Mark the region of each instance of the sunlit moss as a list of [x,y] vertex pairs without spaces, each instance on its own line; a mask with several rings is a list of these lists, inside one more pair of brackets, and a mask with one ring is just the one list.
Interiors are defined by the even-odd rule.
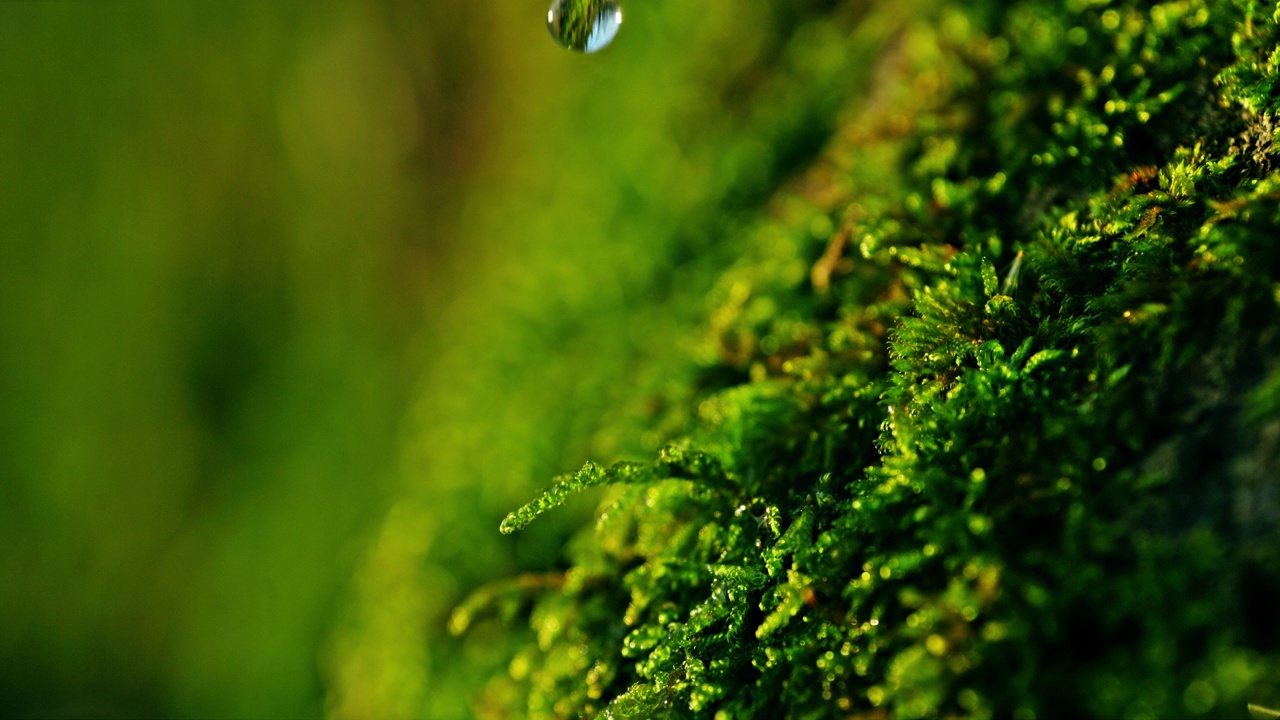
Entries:
[[966,717],[1240,715],[1249,701],[1273,702],[1280,690],[1280,554],[1276,476],[1277,387],[1280,174],[1273,166],[1277,25],[1272,11],[1254,3],[1189,0],[1162,4],[1026,2],[922,8],[922,18],[898,30],[889,61],[818,163],[773,202],[787,211],[758,221],[741,255],[716,286],[696,356],[706,377],[724,378],[699,390],[683,447],[703,450],[724,474],[716,485],[662,481],[616,490],[604,521],[572,542],[566,582],[539,594],[528,617],[540,641],[515,682],[518,708],[534,717],[586,714],[619,717]]

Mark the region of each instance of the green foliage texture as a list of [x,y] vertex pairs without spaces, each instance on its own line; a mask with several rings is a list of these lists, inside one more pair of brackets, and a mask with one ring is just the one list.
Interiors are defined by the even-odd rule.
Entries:
[[701,320],[661,334],[673,377],[688,378],[647,422],[667,446],[646,459],[585,467],[507,518],[501,529],[513,533],[582,488],[607,485],[596,521],[568,542],[565,566],[485,586],[455,611],[451,628],[460,634],[491,613],[505,619],[511,654],[483,691],[478,713],[496,717],[1115,717],[1240,716],[1250,702],[1275,707],[1280,689],[1280,249],[1280,181],[1275,144],[1280,97],[1280,9],[1250,0],[1182,0],[1167,3],[1025,0],[1018,2],[872,5],[845,39],[873,64],[847,70],[861,78],[823,151],[759,208],[717,228],[725,251],[691,263],[716,277],[707,293],[673,301],[702,309]]

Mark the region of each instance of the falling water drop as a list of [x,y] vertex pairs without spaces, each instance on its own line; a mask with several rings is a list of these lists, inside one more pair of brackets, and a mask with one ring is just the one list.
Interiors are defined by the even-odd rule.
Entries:
[[551,35],[559,44],[566,48],[587,53],[593,53],[609,45],[615,37],[622,22],[622,11],[617,0],[553,0],[549,10],[547,24]]

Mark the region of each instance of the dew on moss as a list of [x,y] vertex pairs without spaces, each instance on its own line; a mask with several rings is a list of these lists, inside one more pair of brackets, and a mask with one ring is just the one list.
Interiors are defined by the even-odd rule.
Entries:
[[615,38],[622,22],[622,12],[619,3],[614,0],[554,0],[548,10],[547,21],[548,30],[557,43],[568,49],[588,53],[594,53],[609,45]]

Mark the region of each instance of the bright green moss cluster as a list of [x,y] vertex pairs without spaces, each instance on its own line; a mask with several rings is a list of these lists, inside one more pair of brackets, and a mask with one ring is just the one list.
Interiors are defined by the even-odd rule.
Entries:
[[457,611],[455,631],[486,610],[528,619],[535,634],[495,685],[515,685],[519,713],[535,717],[1116,717],[1241,716],[1249,702],[1280,705],[1280,221],[1275,114],[1280,108],[1277,9],[1260,3],[1210,0],[1154,4],[1073,1],[922,5],[918,19],[897,27],[870,89],[820,159],[763,213],[711,295],[712,311],[701,333],[701,386],[692,390],[695,420],[656,460],[585,468],[506,520],[503,531],[515,531],[580,487],[615,484],[597,522],[572,544],[568,571],[495,584]]

